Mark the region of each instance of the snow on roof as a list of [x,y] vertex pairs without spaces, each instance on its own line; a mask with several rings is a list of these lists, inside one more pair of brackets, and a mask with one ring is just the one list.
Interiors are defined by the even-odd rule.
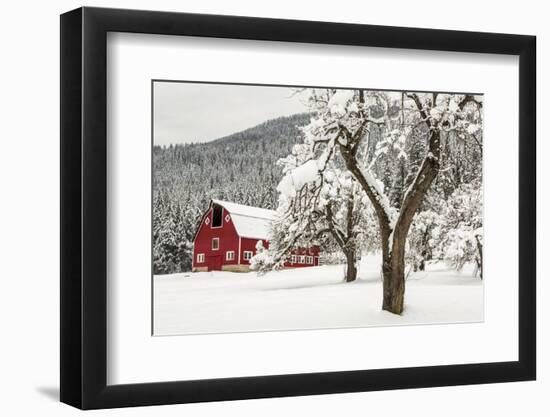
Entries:
[[271,223],[275,217],[276,212],[273,210],[264,209],[220,200],[212,200],[212,204],[217,204],[225,208],[230,214],[238,234],[242,237],[261,239],[269,239],[269,235]]

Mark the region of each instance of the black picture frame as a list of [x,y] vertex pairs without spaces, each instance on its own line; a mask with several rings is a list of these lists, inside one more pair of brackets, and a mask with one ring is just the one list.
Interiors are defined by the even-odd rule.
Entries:
[[[89,409],[290,396],[532,380],[536,378],[536,76],[536,38],[531,36],[333,23],[164,12],[93,8],[83,7],[61,15],[61,306],[60,310],[61,328],[61,401],[82,409]],[[519,296],[519,361],[505,362],[265,376],[119,385],[107,385],[107,172],[106,49],[108,32],[120,32],[328,44],[514,55],[519,57]]]

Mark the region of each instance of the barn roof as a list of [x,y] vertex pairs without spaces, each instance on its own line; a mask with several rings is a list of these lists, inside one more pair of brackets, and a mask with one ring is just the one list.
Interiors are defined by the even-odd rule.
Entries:
[[227,210],[230,214],[238,234],[242,237],[268,240],[271,224],[275,217],[276,212],[273,210],[264,209],[256,207],[248,206],[220,200],[212,200],[212,204],[218,204]]

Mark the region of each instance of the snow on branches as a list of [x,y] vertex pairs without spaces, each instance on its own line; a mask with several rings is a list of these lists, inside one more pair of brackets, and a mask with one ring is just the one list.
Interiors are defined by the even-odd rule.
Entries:
[[475,182],[470,184],[460,184],[447,201],[441,217],[440,256],[456,269],[460,271],[467,262],[475,262],[480,276],[482,272],[483,237],[483,196],[480,184]]
[[476,273],[481,276],[482,272],[483,235],[482,209],[483,205],[480,182],[476,182],[459,185],[448,198],[432,203],[430,207],[417,213],[412,224],[407,243],[407,262],[414,271],[424,269],[426,263],[433,260],[443,260],[451,267],[459,271],[468,263],[476,263]]
[[[409,251],[407,259],[424,259],[435,251],[426,249],[433,241],[432,234],[443,227],[436,210],[425,207],[424,198],[429,191],[443,199],[458,189],[464,179],[477,177],[481,170],[473,168],[472,175],[463,175],[463,156],[479,162],[482,151],[482,97],[456,94],[324,89],[305,89],[300,92],[305,95],[313,114],[310,123],[302,129],[303,141],[293,147],[291,154],[279,161],[284,175],[277,188],[279,195],[278,215],[273,227],[271,252],[272,268],[282,265],[291,248],[301,245],[334,245],[348,257],[348,271],[358,252],[366,239],[364,229],[369,219],[375,219],[378,226],[376,235],[381,249],[384,281],[384,309],[400,314],[403,307],[405,251]],[[450,226],[454,232],[448,234],[455,245],[445,244],[445,257],[459,267],[462,259],[471,260],[472,250],[482,246],[480,227],[460,223]],[[437,185],[437,193],[431,192],[442,167],[454,175],[443,175],[447,182],[444,187]],[[412,226],[412,236],[408,246],[406,241]],[[474,143],[479,149],[471,151],[469,143]],[[467,191],[468,196],[475,192],[473,188]]]

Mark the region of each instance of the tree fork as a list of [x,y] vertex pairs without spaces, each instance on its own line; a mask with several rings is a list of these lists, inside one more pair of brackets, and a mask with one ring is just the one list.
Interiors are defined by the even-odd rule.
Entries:
[[383,309],[396,314],[401,314],[403,310],[405,286],[405,246],[406,240],[413,218],[421,203],[423,198],[439,171],[440,143],[440,134],[439,130],[431,129],[429,143],[429,153],[424,160],[412,186],[405,196],[403,202],[393,233],[393,238],[391,243],[392,247],[390,258],[391,267],[389,274],[384,274],[384,292]]
[[[380,197],[370,185],[358,165],[355,152],[363,130],[364,124],[360,128],[357,135],[351,135],[347,129],[340,127],[340,134],[344,135],[346,139],[345,144],[338,142],[340,152],[347,168],[357,180],[373,205],[378,218],[383,254],[383,310],[400,315],[403,311],[405,287],[405,243],[413,218],[421,203],[423,198],[439,171],[441,152],[441,135],[436,122],[432,121],[417,95],[406,95],[414,101],[423,120],[429,129],[428,148],[428,154],[424,159],[412,185],[404,197],[399,215],[393,230],[387,213],[378,199]],[[432,97],[432,104],[435,105],[438,94],[434,93]]]

